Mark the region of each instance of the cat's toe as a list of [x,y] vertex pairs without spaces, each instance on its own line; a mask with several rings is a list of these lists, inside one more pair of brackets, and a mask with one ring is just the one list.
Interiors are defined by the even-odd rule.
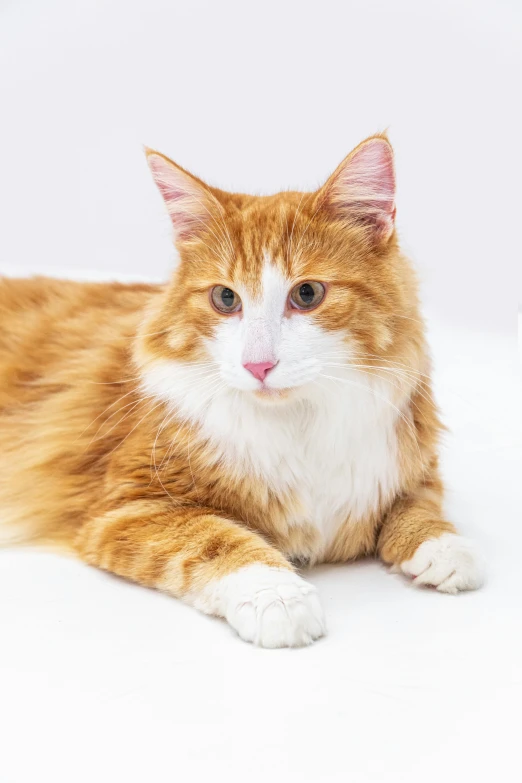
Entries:
[[400,570],[405,574],[413,578],[413,583],[417,586],[431,586],[442,592],[455,593],[460,591],[477,589],[483,584],[485,573],[484,565],[472,542],[465,538],[452,533],[445,533],[439,537],[426,540],[419,546],[411,559],[400,564]]
[[263,647],[272,648],[305,646],[324,635],[326,630],[323,611],[315,587],[291,571],[263,566],[250,566],[233,575],[233,584],[229,585],[226,618],[242,639]]

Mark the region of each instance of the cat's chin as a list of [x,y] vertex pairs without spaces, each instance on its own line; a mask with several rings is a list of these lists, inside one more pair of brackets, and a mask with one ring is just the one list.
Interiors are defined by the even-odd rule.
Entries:
[[295,393],[295,389],[291,388],[283,388],[279,389],[277,388],[263,387],[253,392],[254,397],[260,402],[264,404],[270,405],[287,402]]

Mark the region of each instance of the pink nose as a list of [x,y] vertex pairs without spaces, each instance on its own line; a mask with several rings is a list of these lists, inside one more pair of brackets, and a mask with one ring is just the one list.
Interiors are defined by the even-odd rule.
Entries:
[[268,373],[276,364],[272,362],[260,362],[258,363],[245,363],[243,366],[256,378],[261,381],[263,381]]

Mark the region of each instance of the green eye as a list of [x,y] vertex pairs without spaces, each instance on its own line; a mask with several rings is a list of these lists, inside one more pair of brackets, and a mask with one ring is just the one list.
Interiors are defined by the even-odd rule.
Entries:
[[294,287],[290,295],[290,304],[294,309],[305,310],[311,310],[318,306],[324,298],[326,291],[325,287],[322,283],[315,281],[307,281]]
[[216,309],[220,312],[228,314],[239,312],[241,309],[241,299],[232,289],[219,285],[212,288],[210,293],[212,303]]

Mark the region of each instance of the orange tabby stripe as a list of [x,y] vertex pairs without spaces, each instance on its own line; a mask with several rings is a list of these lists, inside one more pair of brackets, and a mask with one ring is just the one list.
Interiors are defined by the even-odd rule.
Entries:
[[169,504],[145,501],[129,504],[86,523],[81,530],[76,543],[82,558],[87,562],[147,586],[161,589],[180,597],[191,591],[200,589],[208,582],[248,565],[259,563],[275,567],[291,569],[290,565],[281,553],[267,543],[257,534],[228,519],[218,516],[209,509],[193,508],[172,508]]

